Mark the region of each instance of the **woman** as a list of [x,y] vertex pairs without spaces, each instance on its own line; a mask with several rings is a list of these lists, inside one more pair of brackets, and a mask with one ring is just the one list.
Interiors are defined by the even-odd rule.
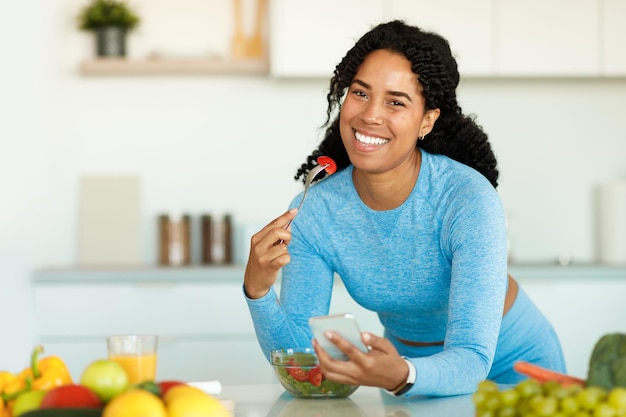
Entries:
[[[244,290],[260,344],[266,356],[272,349],[314,345],[325,377],[338,382],[380,387],[406,397],[417,395],[439,396],[469,393],[486,377],[500,383],[515,383],[524,378],[511,368],[518,359],[566,372],[560,343],[552,327],[507,272],[505,219],[502,205],[496,190],[498,174],[495,157],[485,134],[472,118],[464,116],[455,98],[459,75],[446,39],[395,20],[376,27],[362,37],[336,67],[328,95],[327,130],[324,139],[298,171],[296,180],[306,175],[320,154],[334,158],[339,171],[312,187],[299,214],[292,208],[254,235],[244,279]],[[328,314],[334,273],[338,273],[351,296],[362,306],[377,313],[384,327],[384,337],[363,332],[363,340],[371,349],[365,354],[332,331],[327,335],[350,360],[334,360],[314,341],[307,323],[309,317]],[[280,300],[272,287],[282,267],[282,280]],[[290,204],[295,208],[301,195]]]

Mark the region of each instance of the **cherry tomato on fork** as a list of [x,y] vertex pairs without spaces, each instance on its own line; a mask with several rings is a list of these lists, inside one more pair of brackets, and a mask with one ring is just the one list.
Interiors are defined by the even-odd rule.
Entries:
[[319,156],[317,159],[317,163],[322,166],[327,165],[329,165],[325,168],[326,174],[330,175],[336,172],[337,168],[335,161],[331,158],[327,156]]

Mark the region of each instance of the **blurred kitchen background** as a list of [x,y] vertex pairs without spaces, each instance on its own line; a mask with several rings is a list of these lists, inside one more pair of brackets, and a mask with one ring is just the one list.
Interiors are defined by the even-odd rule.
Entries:
[[[559,323],[584,321],[566,306],[586,308],[600,313],[588,325],[592,327],[625,307],[617,301],[626,295],[626,250],[607,262],[598,251],[597,190],[602,186],[616,183],[617,194],[608,198],[620,207],[612,218],[618,247],[626,238],[626,204],[619,191],[626,180],[626,53],[625,1],[619,0],[444,0],[436,2],[417,0],[270,0],[262,17],[264,56],[249,59],[233,57],[232,42],[236,24],[234,0],[133,0],[129,3],[142,19],[127,39],[127,64],[107,66],[95,60],[95,34],[77,29],[76,17],[86,0],[22,0],[0,3],[4,21],[0,28],[0,104],[2,108],[0,127],[0,304],[4,322],[0,345],[0,369],[20,370],[43,330],[37,317],[55,312],[37,310],[36,272],[59,268],[71,272],[80,264],[81,180],[91,177],[129,177],[137,181],[139,254],[136,269],[158,267],[158,215],[173,212],[189,214],[196,237],[201,214],[232,215],[234,263],[232,287],[239,297],[249,235],[283,212],[302,185],[292,180],[296,170],[318,143],[325,114],[326,88],[334,66],[358,36],[378,22],[397,17],[442,32],[458,55],[462,80],[457,93],[464,112],[474,114],[489,135],[500,163],[500,192],[508,214],[511,267],[530,265],[588,268],[589,274],[574,279],[578,287],[572,294],[562,281],[542,296],[550,316]],[[256,23],[256,0],[241,0],[243,30],[249,34]],[[591,334],[583,342],[585,349],[567,363],[580,375],[587,364],[580,363],[599,334]],[[199,267],[198,248],[193,246],[194,282],[213,269]],[[615,320],[598,331],[626,331],[626,324]],[[567,345],[580,345],[572,329],[563,329]],[[605,274],[610,266],[608,283],[595,285],[594,274]],[[68,300],[46,300],[51,311]],[[170,309],[166,306],[140,305],[139,309]],[[117,309],[122,301],[112,300],[109,308]],[[105,318],[111,313],[101,309],[98,314]],[[87,314],[76,307],[75,315]]]

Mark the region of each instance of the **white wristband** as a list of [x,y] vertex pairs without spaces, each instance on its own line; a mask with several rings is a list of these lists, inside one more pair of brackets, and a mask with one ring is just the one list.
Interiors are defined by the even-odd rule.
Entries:
[[409,369],[409,373],[407,379],[407,383],[411,384],[412,385],[416,382],[417,372],[415,366],[408,358],[404,357],[403,358],[407,364]]
[[405,357],[402,357],[407,364],[408,368],[408,375],[406,381],[402,384],[393,390],[386,390],[394,395],[398,396],[403,394],[410,390],[414,384],[416,380],[417,373],[414,364],[410,360]]

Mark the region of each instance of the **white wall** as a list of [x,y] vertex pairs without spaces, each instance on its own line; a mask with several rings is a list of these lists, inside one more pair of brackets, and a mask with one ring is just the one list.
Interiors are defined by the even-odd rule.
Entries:
[[[193,214],[231,212],[238,224],[263,223],[280,214],[299,187],[292,179],[295,171],[317,142],[325,108],[325,80],[275,80],[265,77],[185,76],[163,77],[83,77],[76,71],[81,60],[92,55],[92,38],[74,28],[74,15],[83,2],[76,0],[26,0],[0,4],[6,22],[0,29],[0,111],[0,307],[6,322],[0,340],[0,369],[17,370],[27,362],[32,343],[30,275],[34,269],[54,265],[72,265],[76,260],[77,193],[79,176],[92,173],[136,173],[141,179],[145,237],[144,254],[147,264],[156,261],[155,215],[171,209],[183,209]],[[560,253],[569,253],[575,261],[593,261],[592,189],[597,183],[626,177],[626,123],[622,117],[626,103],[626,79],[600,80],[474,80],[463,81],[458,94],[465,112],[474,113],[492,138],[502,174],[500,191],[510,215],[513,252],[519,261],[554,261]],[[129,46],[144,54],[155,46],[137,32]],[[229,24],[211,16],[217,35],[222,42]],[[188,36],[177,36],[175,46],[183,50]],[[224,0],[215,1],[220,10],[228,10]],[[189,50],[199,47],[192,41]]]
[[500,164],[501,184],[499,188],[509,215],[511,247],[514,258],[519,261],[542,261],[555,262],[560,254],[570,255],[574,263],[594,260],[593,190],[598,184],[618,179],[626,179],[626,120],[621,113],[626,107],[626,79],[612,80],[602,79],[538,80],[469,80],[461,84],[459,96],[464,109],[479,115],[478,121],[489,133]]

